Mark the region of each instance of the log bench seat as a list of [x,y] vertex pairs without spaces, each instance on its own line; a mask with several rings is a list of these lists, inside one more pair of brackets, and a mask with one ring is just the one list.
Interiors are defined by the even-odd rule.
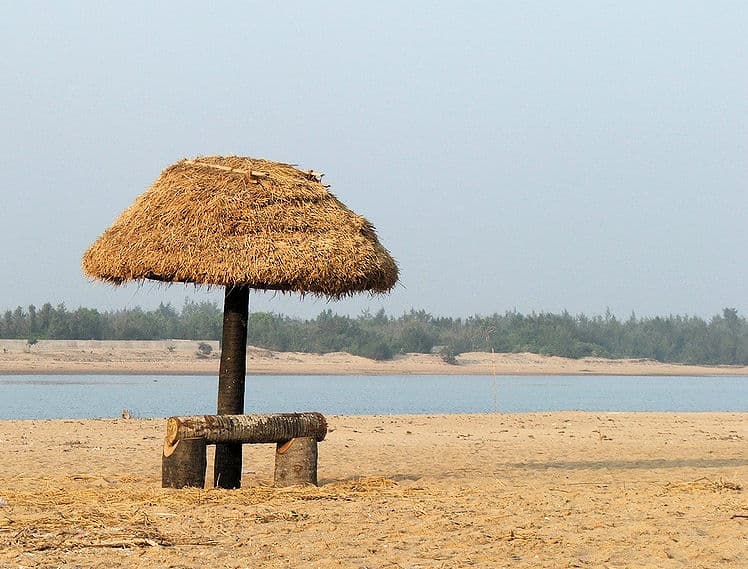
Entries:
[[317,484],[317,443],[323,440],[327,433],[326,418],[319,412],[301,413],[184,416],[168,418],[162,458],[162,488],[205,487],[207,459],[206,447],[210,444],[243,444],[276,443],[274,478],[274,486],[279,487],[301,484]]

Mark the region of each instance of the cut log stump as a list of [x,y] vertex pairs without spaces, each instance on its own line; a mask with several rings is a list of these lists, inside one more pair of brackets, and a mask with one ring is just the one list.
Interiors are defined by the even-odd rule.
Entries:
[[317,468],[318,456],[317,441],[312,437],[299,437],[283,443],[278,443],[276,448],[274,478],[274,487],[284,487],[298,485],[317,485]]
[[206,440],[202,438],[183,438],[172,444],[164,444],[162,463],[162,488],[176,488],[193,487],[204,488],[206,475]]

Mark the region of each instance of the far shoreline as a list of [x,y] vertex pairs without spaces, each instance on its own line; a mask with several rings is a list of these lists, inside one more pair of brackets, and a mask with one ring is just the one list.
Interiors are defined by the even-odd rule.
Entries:
[[[745,368],[729,369],[717,369],[708,371],[692,370],[685,366],[680,370],[659,370],[653,369],[646,372],[629,373],[621,371],[594,371],[565,372],[551,371],[503,371],[494,373],[461,369],[432,371],[395,370],[381,371],[364,370],[350,371],[335,369],[306,371],[297,369],[261,370],[247,369],[246,376],[344,376],[354,377],[365,376],[369,377],[386,376],[453,376],[457,377],[464,376],[528,377],[541,376],[574,377],[584,376],[597,377],[685,377],[701,378],[722,377],[748,377],[748,372]],[[177,368],[147,368],[117,367],[105,368],[83,367],[66,367],[45,369],[20,367],[15,368],[11,367],[0,369],[0,377],[23,375],[34,376],[109,376],[113,375],[130,376],[187,376],[218,377],[218,369],[211,371]]]
[[[417,375],[465,375],[528,376],[545,375],[568,376],[683,376],[703,377],[722,376],[748,376],[748,366],[710,366],[664,363],[646,359],[609,359],[594,357],[574,359],[528,353],[495,353],[475,352],[459,354],[455,364],[445,363],[438,354],[402,354],[390,360],[377,361],[341,352],[322,354],[273,351],[249,346],[247,354],[247,375],[334,375],[338,376]],[[219,369],[219,343],[182,340],[145,341],[41,341],[31,347],[21,340],[0,340],[0,376],[17,375],[172,375],[217,376]],[[202,351],[207,343],[210,347],[207,354]]]

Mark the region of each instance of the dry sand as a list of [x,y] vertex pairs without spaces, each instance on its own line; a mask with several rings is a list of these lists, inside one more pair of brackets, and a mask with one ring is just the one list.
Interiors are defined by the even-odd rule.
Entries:
[[164,420],[82,420],[0,421],[0,568],[196,568],[317,567],[324,568],[597,567],[748,567],[748,413],[673,414],[576,412],[504,415],[329,417],[330,433],[320,447],[320,488],[271,489],[273,445],[245,445],[243,490],[164,490],[160,488],[160,455]]
[[[612,360],[600,358],[571,359],[526,353],[513,354],[465,353],[457,357],[457,365],[446,365],[438,355],[416,354],[402,355],[388,361],[376,361],[344,353],[314,354],[272,351],[250,347],[248,351],[248,371],[254,374],[357,374],[361,375],[394,374],[506,374],[645,375],[748,375],[748,366],[695,366],[661,363],[650,360]],[[212,350],[208,357],[197,354],[200,342],[181,340],[153,341],[41,341],[31,346],[22,340],[0,340],[0,374],[127,374],[218,374],[219,342],[206,342]]]

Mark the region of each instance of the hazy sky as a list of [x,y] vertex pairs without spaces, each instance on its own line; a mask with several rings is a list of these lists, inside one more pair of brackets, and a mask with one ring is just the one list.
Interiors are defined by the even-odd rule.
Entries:
[[487,314],[504,310],[603,313],[607,307],[620,316],[683,313],[709,316],[729,305],[748,315],[748,3],[742,1],[495,1],[487,2],[232,2],[2,2],[0,25],[0,196],[0,309],[49,302],[106,309],[220,299],[222,294],[180,285],[113,288],[88,281],[80,272],[81,253],[168,165],[184,157],[211,154],[237,154],[290,162],[326,173],[325,180],[344,203],[370,220],[401,267],[401,283],[389,297],[360,297],[339,303],[271,295],[253,295],[252,308],[308,317],[328,307],[354,315],[367,306],[397,315],[412,307],[443,315]]

